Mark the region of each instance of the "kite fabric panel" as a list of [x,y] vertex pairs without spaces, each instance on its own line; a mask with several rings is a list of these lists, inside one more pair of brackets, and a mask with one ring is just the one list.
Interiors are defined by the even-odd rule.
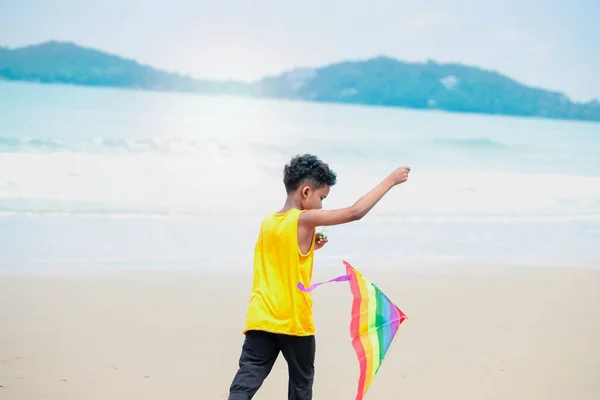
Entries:
[[362,400],[372,383],[374,378],[391,346],[392,342],[396,335],[400,325],[407,317],[379,288],[368,280],[348,263],[344,261],[347,273],[350,278],[350,286],[353,298],[350,329],[352,344],[357,356],[360,367],[360,373],[356,400]]
[[356,400],[362,400],[370,387],[390,348],[401,324],[407,317],[378,287],[368,280],[345,260],[346,274],[327,281],[314,284],[307,287],[301,283],[297,284],[298,289],[307,292],[311,292],[319,286],[327,283],[348,281],[353,297],[351,312],[350,332],[353,346],[359,362],[360,372]]

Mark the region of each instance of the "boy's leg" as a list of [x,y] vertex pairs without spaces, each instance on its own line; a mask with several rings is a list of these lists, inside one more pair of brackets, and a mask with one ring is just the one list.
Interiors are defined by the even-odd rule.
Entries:
[[258,390],[270,372],[278,356],[279,349],[276,335],[267,332],[259,331],[247,331],[239,361],[239,368],[230,386],[230,391],[229,400],[250,400]]
[[315,336],[310,336],[304,337],[279,335],[280,345],[281,350],[288,364],[289,377],[288,396],[288,400],[312,400],[313,385],[315,369],[314,368],[316,345]]

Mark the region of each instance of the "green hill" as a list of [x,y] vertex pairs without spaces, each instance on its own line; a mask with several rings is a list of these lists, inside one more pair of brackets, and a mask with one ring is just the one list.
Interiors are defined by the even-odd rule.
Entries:
[[4,48],[0,53],[0,76],[7,80],[30,81],[45,83],[58,83],[91,86],[99,86],[169,91],[219,93],[226,91],[233,93],[246,90],[246,84],[234,82],[216,82],[195,79],[175,73],[171,73],[159,70],[152,67],[140,64],[134,60],[128,59],[69,43],[52,41],[37,45],[29,46],[12,50]]
[[574,102],[562,93],[527,86],[499,73],[459,64],[421,63],[409,63],[386,57],[379,57],[367,60],[347,61],[312,69],[297,69],[248,84],[234,81],[208,81],[159,70],[128,59],[65,42],[47,42],[42,44],[14,49],[0,48],[0,79],[140,89],[238,95],[295,100],[443,110],[447,111],[596,121],[600,121],[600,103],[596,100],[585,103]]
[[306,100],[324,102],[360,104],[423,109],[436,109],[458,112],[465,112],[600,121],[600,104],[596,101],[585,103],[574,103],[564,94],[527,86],[498,73],[473,67],[456,64],[422,63],[408,63],[385,57],[353,62],[348,61],[313,69],[299,69],[276,76],[265,78],[254,84],[253,92],[260,96]]

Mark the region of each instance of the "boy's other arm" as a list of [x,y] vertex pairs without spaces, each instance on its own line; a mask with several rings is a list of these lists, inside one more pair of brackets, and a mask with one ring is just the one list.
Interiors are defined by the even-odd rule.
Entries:
[[393,172],[374,188],[349,207],[331,210],[307,210],[300,215],[299,224],[306,229],[313,229],[318,226],[326,226],[343,224],[359,220],[363,218],[381,199],[385,194],[395,186],[404,182],[408,179],[409,167],[401,167]]

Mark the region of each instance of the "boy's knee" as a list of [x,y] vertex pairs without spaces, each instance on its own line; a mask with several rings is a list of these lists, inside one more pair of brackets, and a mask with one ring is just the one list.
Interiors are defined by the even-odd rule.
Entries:
[[289,391],[289,399],[294,400],[312,400],[313,396],[312,381],[307,384],[293,384]]
[[244,392],[231,392],[228,398],[228,400],[250,400],[250,398],[251,398],[249,394]]

